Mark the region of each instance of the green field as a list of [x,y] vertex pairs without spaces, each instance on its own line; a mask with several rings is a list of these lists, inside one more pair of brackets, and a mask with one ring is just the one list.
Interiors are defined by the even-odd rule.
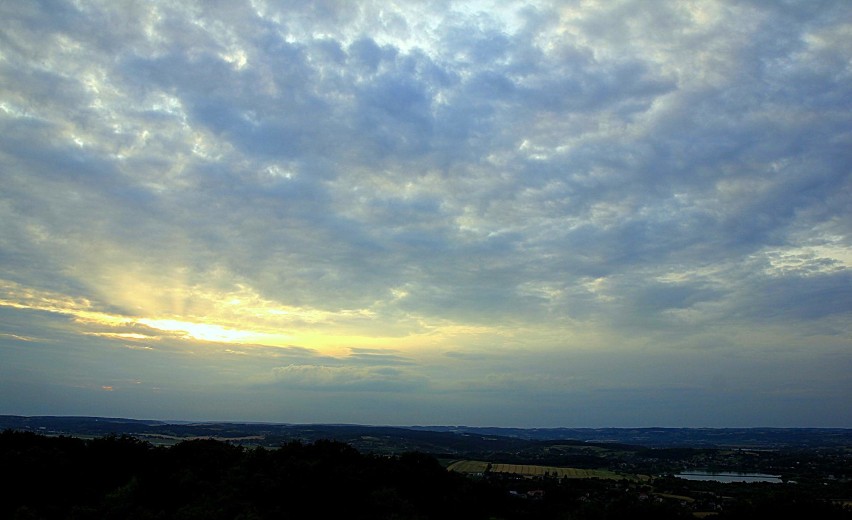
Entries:
[[533,476],[537,477],[550,476],[560,478],[582,478],[620,479],[627,478],[632,480],[638,478],[633,475],[623,475],[607,470],[585,469],[532,465],[527,465],[492,463],[482,461],[462,460],[449,465],[448,470],[467,474],[484,473],[488,470],[492,473],[502,473],[526,476]]

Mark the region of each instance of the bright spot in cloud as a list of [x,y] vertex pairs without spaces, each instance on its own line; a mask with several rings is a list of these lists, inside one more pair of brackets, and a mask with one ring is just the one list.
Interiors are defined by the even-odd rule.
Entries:
[[[851,425],[852,313],[852,145],[851,4],[847,0],[766,2],[527,1],[214,3],[58,1],[0,3],[4,45],[0,51],[0,380],[0,410],[183,418],[303,421],[581,426],[688,425]],[[104,382],[139,381],[98,402],[89,393]]]

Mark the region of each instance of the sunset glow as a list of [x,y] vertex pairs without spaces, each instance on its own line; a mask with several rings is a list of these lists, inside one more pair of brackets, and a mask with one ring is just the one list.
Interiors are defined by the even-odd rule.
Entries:
[[67,1],[0,4],[0,317],[0,413],[303,422],[548,426],[852,426],[852,174],[852,4],[844,0],[779,2],[703,0],[677,2],[609,1],[279,2]]

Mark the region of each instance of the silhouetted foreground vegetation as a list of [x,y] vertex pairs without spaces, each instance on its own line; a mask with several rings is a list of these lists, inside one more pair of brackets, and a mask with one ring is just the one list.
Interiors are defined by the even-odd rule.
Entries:
[[[110,436],[90,440],[68,437],[50,437],[9,430],[0,433],[0,465],[5,479],[0,492],[0,518],[89,519],[179,519],[352,518],[357,519],[500,518],[511,519],[534,518],[593,519],[642,518],[694,518],[692,509],[685,507],[682,500],[656,493],[650,485],[627,481],[524,479],[495,475],[474,479],[445,470],[433,456],[416,453],[388,456],[362,454],[347,444],[333,441],[291,442],[278,449],[246,448],[214,440],[188,440],[170,447],[158,447],[129,436]],[[723,489],[743,494],[730,500],[716,518],[758,518],[782,512],[812,518],[852,518],[852,512],[810,493],[781,484]],[[668,492],[689,484],[673,479],[662,483]],[[713,485],[705,483],[707,499],[721,496]]]

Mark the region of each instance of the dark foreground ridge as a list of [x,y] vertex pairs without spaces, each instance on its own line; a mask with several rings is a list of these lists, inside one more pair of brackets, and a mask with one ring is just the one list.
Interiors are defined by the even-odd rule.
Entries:
[[[89,519],[135,519],[396,518],[524,519],[710,518],[724,519],[786,517],[852,519],[852,431],[841,429],[518,429],[451,427],[390,427],[343,425],[297,425],[221,423],[178,423],[90,417],[36,417],[0,416],[0,465],[5,479],[0,489],[0,518]],[[748,473],[772,477],[763,482],[723,482],[687,480],[685,475],[705,472]]]
[[847,475],[830,481],[769,484],[690,482],[668,476],[597,478],[526,477],[486,469],[481,475],[468,476],[446,469],[436,457],[421,453],[405,453],[394,456],[362,453],[345,443],[323,439],[310,443],[291,441],[275,449],[242,446],[211,439],[185,440],[171,446],[157,446],[130,436],[111,435],[92,439],[42,435],[26,431],[5,430],[0,435],[0,461],[5,481],[0,488],[0,519],[273,519],[300,518],[417,519],[677,519],[713,517],[719,520],[780,517],[834,519],[852,519],[852,512],[838,496],[852,492]]

